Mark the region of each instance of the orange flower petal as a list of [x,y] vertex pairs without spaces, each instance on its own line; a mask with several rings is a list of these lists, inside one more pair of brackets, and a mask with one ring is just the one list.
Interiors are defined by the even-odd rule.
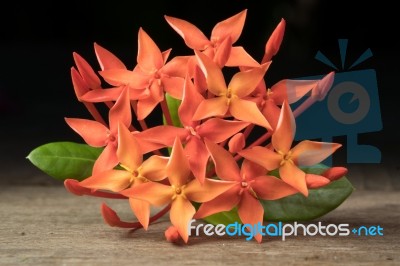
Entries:
[[167,50],[162,52],[163,64],[164,64],[164,66],[167,61],[172,50],[172,48],[171,48]]
[[311,189],[316,188],[322,187],[330,183],[330,180],[327,178],[323,176],[314,174],[306,174],[305,178],[306,178],[307,187]]
[[194,122],[195,121],[200,120],[210,117],[215,116],[224,116],[227,112],[229,108],[226,97],[216,97],[214,98],[206,99],[201,102],[196,111],[193,117]]
[[[187,131],[183,128],[179,128],[172,126],[166,125],[162,125],[164,126],[158,126],[150,128],[136,134],[135,135],[138,140],[140,145],[142,144],[141,141],[144,141],[157,144],[162,144],[162,146],[167,147],[165,146],[172,147],[174,142],[174,141],[177,136],[182,140],[187,136]],[[159,133],[162,132],[162,134]]]
[[318,142],[305,140],[296,145],[292,150],[292,156],[298,166],[310,166],[318,163],[324,160],[342,146],[341,144],[334,143]]
[[212,31],[211,36],[211,40],[222,40],[228,37],[232,38],[232,43],[235,43],[239,38],[243,29],[246,17],[247,11],[247,9],[246,9],[235,15],[216,24]]
[[231,89],[232,94],[237,96],[240,98],[247,96],[254,91],[254,90],[263,78],[271,62],[265,64],[260,67],[254,68],[253,69],[236,73],[232,78],[228,86],[228,89]]
[[273,176],[267,176],[259,176],[254,179],[254,183],[252,183],[252,187],[255,192],[259,198],[266,200],[275,200],[291,195],[298,193],[298,190],[289,185],[285,182],[280,179]]
[[91,90],[81,96],[81,100],[87,102],[98,102],[115,101],[121,95],[122,91],[125,88],[121,87],[114,87],[116,88],[107,89],[103,89]]
[[237,133],[230,139],[228,143],[229,151],[231,153],[236,153],[242,150],[245,146],[245,138],[243,133]]
[[280,116],[278,121],[277,126],[272,136],[271,140],[272,144],[276,151],[282,152],[286,154],[290,149],[295,135],[296,127],[294,117],[289,105],[287,102],[284,102],[282,106]]
[[218,118],[211,118],[201,124],[197,130],[197,132],[201,137],[206,138],[211,141],[217,143],[224,141],[249,125],[250,124],[246,122],[238,121],[225,120]]
[[264,116],[270,124],[273,129],[275,130],[277,126],[279,119],[281,111],[281,110],[275,103],[273,99],[267,99],[265,102],[262,112]]
[[187,46],[192,49],[199,50],[204,50],[211,43],[208,39],[197,27],[190,23],[184,20],[168,16],[164,16],[169,25],[183,38]]
[[200,207],[196,213],[194,217],[196,219],[200,219],[211,215],[217,213],[227,211],[229,211],[239,203],[240,199],[239,192],[241,188],[238,184],[237,184],[212,200],[204,203],[200,205]]
[[66,123],[77,133],[83,138],[85,142],[91,146],[96,147],[104,147],[107,143],[107,138],[109,131],[109,129],[99,122],[90,120],[73,118],[65,118]]
[[230,56],[232,44],[231,38],[229,37],[227,38],[225,38],[218,48],[214,56],[214,61],[219,67],[220,68],[224,67]]
[[162,85],[164,86],[164,90],[168,93],[174,98],[178,99],[182,99],[184,83],[184,79],[180,77],[165,77],[161,78]]
[[323,176],[327,178],[331,181],[335,181],[335,180],[339,179],[347,174],[348,170],[347,168],[343,167],[332,167],[323,172],[322,175]]
[[268,170],[273,170],[278,168],[282,159],[282,156],[265,147],[256,146],[251,148],[240,151],[239,154],[243,157],[262,166]]
[[140,174],[146,178],[152,181],[159,181],[165,179],[167,176],[166,171],[166,167],[168,162],[168,158],[159,156],[153,155],[142,163],[140,170]]
[[115,86],[119,86],[126,85],[132,88],[139,89],[141,89],[145,88],[148,83],[148,78],[140,73],[139,71],[132,71],[124,69],[108,69],[106,70],[100,71],[99,74],[103,77],[105,81],[111,85]]
[[129,203],[132,210],[138,220],[142,225],[145,230],[149,229],[148,228],[150,215],[150,205],[149,203],[145,201],[132,198],[129,198]]
[[[246,224],[255,225],[258,223],[263,223],[263,220],[264,210],[260,203],[258,199],[257,199],[251,194],[247,191],[243,191],[241,199],[238,205],[238,214],[243,224]],[[260,243],[262,239],[262,234],[258,234],[253,237]]]
[[192,204],[191,205],[190,201],[181,196],[177,196],[173,202],[172,203],[170,213],[170,219],[172,224],[177,228],[179,233],[184,241],[187,243],[189,238],[188,233],[188,226],[189,222],[192,218],[196,211]]
[[129,95],[129,91],[128,89],[124,89],[114,105],[110,110],[109,113],[109,121],[110,131],[115,134],[117,134],[118,127],[119,123],[120,123],[128,127],[131,125],[131,118],[132,118],[130,102]]
[[230,55],[228,60],[224,66],[235,67],[239,66],[244,67],[250,67],[254,68],[256,67],[260,67],[260,64],[252,57],[247,53],[243,47],[239,46],[237,47],[232,47],[230,51]]
[[111,69],[126,69],[126,67],[123,62],[119,59],[112,53],[106,49],[96,43],[94,43],[94,47],[97,58],[98,61],[102,70]]
[[160,102],[159,100],[154,98],[151,96],[147,97],[147,98],[139,100],[137,106],[137,120],[144,120],[154,109],[159,103]]
[[306,94],[318,85],[318,80],[296,80],[284,79],[275,84],[271,88],[272,93],[270,97],[274,100],[277,105],[282,105],[285,100],[290,104],[296,102],[300,99]]
[[91,89],[97,89],[101,88],[101,81],[92,68],[85,59],[78,54],[79,53],[74,52],[73,55],[74,60],[80,74],[83,79],[88,85]]
[[110,226],[114,227],[127,228],[134,228],[132,229],[138,228],[138,223],[126,222],[120,220],[120,218],[114,210],[109,207],[104,203],[102,203],[101,208],[101,213],[105,222]]
[[171,184],[176,186],[180,186],[185,185],[187,181],[190,174],[190,169],[188,161],[179,138],[176,138],[172,149],[170,158],[166,168],[168,178]]
[[141,165],[142,161],[142,152],[138,143],[138,142],[128,129],[128,128],[120,123],[118,130],[118,143],[117,154],[119,161],[124,167],[128,167],[131,171],[135,171]]
[[250,122],[266,128],[270,130],[272,129],[270,125],[256,105],[256,103],[249,101],[237,98],[236,99],[232,99],[229,106],[229,110],[232,116],[239,120],[246,122]]
[[285,182],[293,187],[303,194],[303,195],[308,196],[308,191],[305,178],[305,173],[292,163],[288,162],[285,162],[279,169],[280,176],[284,182]]
[[150,37],[141,27],[138,34],[138,50],[137,61],[140,69],[146,73],[151,73],[151,74],[155,71],[160,69],[164,64],[163,58],[160,50],[153,40]]
[[137,186],[132,187],[122,191],[119,193],[130,198],[147,201],[152,205],[157,206],[163,206],[171,202],[174,193],[173,189],[169,186],[154,182],[147,182],[141,184]]
[[183,99],[181,104],[179,107],[178,111],[179,117],[181,121],[184,126],[190,126],[194,123],[192,119],[197,109],[200,104],[204,99],[201,95],[196,89],[190,78],[187,76],[185,79],[184,87],[183,92]]
[[188,65],[189,59],[193,57],[194,56],[177,56],[172,59],[165,65],[161,68],[162,73],[168,75],[168,76],[185,78],[186,75],[188,70]]
[[210,155],[203,141],[199,139],[196,137],[191,137],[189,141],[186,144],[185,148],[185,152],[188,157],[189,165],[191,170],[193,174],[200,183],[203,183],[205,178],[207,167],[208,160]]
[[217,64],[215,63],[208,57],[202,53],[195,50],[195,54],[198,61],[199,65],[205,76],[207,81],[208,89],[210,92],[217,96],[220,96],[225,94],[227,90],[227,88],[223,74],[221,70]]
[[109,171],[102,172],[94,175],[80,182],[80,185],[84,187],[98,190],[99,189],[109,190],[115,192],[119,192],[125,189],[130,185],[131,173],[126,171],[118,170],[107,170]]
[[73,66],[71,69],[71,77],[75,93],[79,101],[82,101],[81,97],[90,90],[88,85],[83,79],[78,72]]
[[92,174],[94,175],[101,172],[109,170],[113,168],[117,165],[119,161],[117,156],[116,153],[117,149],[115,145],[113,143],[109,143],[102,152],[96,161],[93,168]]
[[249,160],[245,159],[242,164],[241,166],[241,170],[240,174],[241,176],[246,178],[246,180],[252,180],[257,177],[266,175],[267,171],[265,168],[256,163]]
[[286,23],[287,22],[283,19],[282,18],[280,22],[277,26],[271,35],[266,44],[265,49],[265,53],[263,58],[262,63],[264,63],[271,60],[273,56],[275,56],[279,50],[281,44],[283,39]]
[[206,178],[202,184],[196,179],[193,180],[185,186],[184,192],[188,199],[192,201],[199,202],[206,202],[212,200],[237,184],[236,182],[230,182],[219,180],[215,180]]
[[206,139],[205,140],[206,147],[209,151],[214,162],[215,166],[216,173],[218,177],[224,180],[233,181],[240,181],[241,179],[239,172],[239,168],[236,162],[230,153],[220,146]]

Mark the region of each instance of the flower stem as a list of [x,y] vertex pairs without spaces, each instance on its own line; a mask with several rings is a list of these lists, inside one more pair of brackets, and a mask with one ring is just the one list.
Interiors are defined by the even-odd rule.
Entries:
[[167,123],[167,125],[171,125],[172,126],[173,124],[170,113],[166,99],[166,98],[165,96],[162,102],[161,100],[161,106],[163,114]]
[[93,103],[85,102],[83,102],[85,106],[89,112],[93,117],[96,121],[102,124],[107,126],[106,122],[104,120]]

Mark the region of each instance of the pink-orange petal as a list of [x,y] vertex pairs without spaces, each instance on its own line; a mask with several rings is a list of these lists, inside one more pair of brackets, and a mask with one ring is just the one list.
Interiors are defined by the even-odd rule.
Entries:
[[220,44],[214,56],[214,62],[220,67],[218,68],[223,68],[228,60],[230,56],[232,46],[232,42],[230,37],[228,37]]
[[97,89],[101,87],[101,81],[92,68],[85,59],[78,54],[79,53],[74,52],[73,55],[74,60],[80,74],[83,79],[88,85],[91,89]]
[[194,123],[192,119],[197,109],[200,104],[204,99],[202,95],[198,92],[194,86],[194,85],[189,76],[186,76],[183,91],[183,98],[178,110],[179,117],[181,121],[184,126],[190,126]]
[[[164,126],[159,126],[153,127],[141,132],[137,133],[136,136],[139,141],[145,141],[163,145],[164,147],[167,146],[171,147],[173,144],[177,136],[182,140],[187,136],[187,132],[186,129],[167,125],[162,125]],[[162,134],[159,133],[162,132]]]
[[211,40],[220,40],[229,37],[232,39],[232,43],[235,43],[239,38],[243,29],[246,17],[247,12],[247,8],[239,13],[220,22],[216,24],[212,31],[211,36]]
[[168,16],[164,16],[169,25],[183,38],[187,46],[192,49],[199,50],[204,50],[211,43],[208,39],[197,27],[190,23],[184,20],[173,17]]
[[131,208],[139,222],[140,222],[145,230],[149,229],[148,228],[150,215],[150,204],[146,201],[136,199],[132,198],[129,198],[129,203]]
[[[259,223],[263,224],[263,220],[264,210],[260,203],[258,199],[255,198],[252,194],[247,191],[243,191],[241,199],[238,205],[238,214],[243,224],[246,224],[255,225]],[[261,242],[262,236],[261,234],[258,234],[253,237],[259,242]]]
[[258,108],[256,104],[256,103],[249,101],[237,98],[236,99],[232,99],[230,103],[229,110],[232,116],[241,121],[253,123],[268,129],[270,130],[272,129],[269,123]]
[[179,233],[184,241],[187,243],[188,241],[188,226],[189,222],[193,217],[196,211],[191,202],[182,196],[177,196],[173,201],[171,206],[170,215],[170,219],[172,224],[177,228]]
[[200,120],[214,116],[221,117],[225,115],[229,109],[229,105],[227,103],[227,98],[223,96],[224,97],[217,97],[203,100],[198,107],[192,119],[195,121]]
[[285,100],[290,104],[296,102],[300,99],[306,94],[310,91],[317,86],[318,80],[295,80],[285,79],[278,82],[271,87],[271,93],[272,91],[271,97],[277,105],[282,105]]
[[167,175],[169,180],[172,185],[179,186],[186,184],[190,173],[190,169],[188,161],[180,140],[176,138],[173,145],[170,158],[166,168]]
[[116,101],[121,94],[124,89],[124,87],[120,86],[122,87],[117,87],[109,89],[103,89],[91,90],[81,96],[80,100],[87,102],[99,102]]
[[111,69],[126,69],[126,67],[123,62],[112,53],[106,49],[96,43],[94,43],[94,47],[97,58],[98,61],[102,70]]
[[81,97],[90,90],[88,85],[83,79],[75,68],[76,67],[72,67],[71,70],[71,77],[75,93],[79,101],[82,101]]
[[117,165],[119,161],[117,156],[116,154],[117,150],[116,146],[112,143],[109,143],[104,149],[100,155],[95,162],[92,173],[94,175],[98,173],[112,169]]
[[85,142],[91,146],[96,147],[104,147],[107,143],[107,137],[109,133],[109,129],[99,122],[90,120],[73,118],[65,118],[66,123],[77,133],[83,138]]
[[263,78],[271,62],[264,64],[259,67],[244,71],[236,73],[232,78],[228,86],[228,89],[231,89],[231,93],[236,96],[240,98],[247,96],[254,91],[254,90]]
[[240,174],[241,176],[246,178],[246,180],[252,180],[257,177],[266,175],[267,171],[266,168],[265,168],[258,164],[247,159],[244,159],[242,163],[241,168]]
[[166,171],[166,167],[168,162],[168,158],[155,155],[153,155],[142,163],[140,170],[140,174],[146,178],[153,181],[159,181],[165,179],[167,176]]
[[213,200],[203,203],[198,210],[195,215],[194,218],[198,219],[206,217],[216,213],[224,212],[225,211],[229,211],[239,203],[240,199],[239,192],[241,188],[238,184],[237,184],[225,192],[213,199]]
[[306,174],[305,178],[306,178],[307,187],[310,189],[323,187],[324,186],[330,183],[330,180],[327,178],[323,176],[314,174]]
[[296,145],[292,150],[292,156],[298,166],[310,166],[318,163],[322,161],[335,152],[339,148],[343,145],[336,143],[317,142],[313,141],[305,140]]
[[260,64],[252,57],[247,53],[243,47],[239,46],[235,47],[232,47],[231,49],[229,58],[225,65],[225,66],[234,67],[250,67],[254,68],[256,67],[260,67]]
[[276,200],[288,196],[298,193],[299,191],[285,182],[280,179],[273,176],[268,176],[264,175],[262,176],[258,176],[254,179],[254,183],[252,183],[252,187],[258,197],[265,200]]
[[162,73],[168,75],[168,76],[185,78],[186,75],[188,70],[188,65],[189,59],[193,57],[194,56],[176,56],[167,63],[162,67]]
[[118,143],[117,154],[119,161],[123,166],[123,167],[127,167],[130,171],[135,171],[141,165],[142,161],[142,152],[138,143],[135,137],[134,137],[126,126],[120,123],[118,129]]
[[128,127],[131,125],[131,121],[132,117],[130,101],[129,95],[129,91],[126,87],[126,89],[124,89],[119,97],[116,102],[110,110],[109,113],[109,121],[110,131],[115,134],[116,134],[118,130],[118,126],[120,123],[125,126]]
[[153,40],[150,37],[141,27],[138,34],[138,50],[137,61],[139,66],[141,70],[147,73],[151,73],[161,68],[164,64],[163,58],[160,50]]
[[232,182],[219,180],[210,179],[206,178],[202,184],[196,179],[193,180],[185,186],[184,192],[187,198],[192,201],[199,202],[206,202],[211,200],[215,198],[228,190],[237,184],[236,182]]
[[245,141],[245,137],[243,133],[237,133],[229,140],[228,144],[229,152],[232,153],[236,153],[244,149],[245,145],[246,145]]
[[279,169],[280,176],[284,182],[285,182],[293,187],[303,194],[303,195],[308,196],[308,191],[306,182],[305,177],[305,173],[297,167],[297,166],[290,162],[285,162]]
[[174,191],[171,186],[169,186],[154,182],[147,182],[141,184],[137,186],[132,187],[122,191],[119,193],[130,198],[147,201],[152,205],[157,206],[163,206],[171,202]]
[[275,130],[272,136],[271,141],[273,146],[275,150],[286,154],[290,150],[294,137],[296,131],[296,127],[294,117],[289,105],[285,100],[282,106],[280,116]]
[[243,157],[262,166],[268,170],[273,170],[278,168],[282,159],[282,156],[267,148],[258,146],[256,146],[251,148],[240,151],[239,154]]
[[276,104],[273,99],[267,99],[264,104],[264,107],[262,108],[262,112],[264,116],[270,124],[273,129],[275,130],[277,126],[279,119],[281,111],[281,110]]
[[331,181],[334,181],[339,179],[347,174],[348,170],[347,168],[343,167],[333,167],[326,170],[322,173],[322,177],[323,176],[327,178]]
[[161,78],[162,85],[164,86],[164,90],[172,96],[173,98],[178,99],[182,99],[184,83],[184,79],[180,77],[165,77]]
[[111,85],[116,86],[126,85],[133,88],[138,89],[144,89],[148,82],[148,78],[140,73],[139,71],[132,71],[124,69],[108,69],[106,70],[100,71],[99,73],[105,80],[105,81]]
[[249,124],[248,122],[236,121],[226,120],[218,118],[211,118],[201,124],[197,130],[197,132],[201,137],[206,138],[213,142],[218,143],[224,141],[241,130],[248,126]]
[[80,185],[84,187],[98,190],[99,189],[109,190],[115,192],[119,192],[125,189],[130,185],[131,173],[121,170],[109,170],[94,175],[80,182]]
[[193,174],[197,180],[201,183],[203,183],[205,178],[207,167],[208,160],[210,155],[203,141],[196,137],[191,137],[187,143],[186,142],[185,151],[186,155],[188,156],[189,166]]
[[214,162],[215,166],[216,173],[218,177],[224,180],[231,181],[240,181],[241,179],[239,172],[239,168],[236,162],[230,153],[220,146],[209,140],[205,139],[206,146],[209,151]]
[[266,44],[265,49],[265,53],[263,58],[262,61],[264,63],[271,60],[273,56],[275,56],[279,50],[280,47],[282,42],[286,25],[286,21],[282,18],[280,22],[277,26],[271,35]]
[[215,95],[218,96],[222,95],[226,93],[227,88],[223,74],[219,66],[215,63],[208,57],[202,53],[198,51],[195,51],[196,57],[198,61],[200,67],[204,74],[205,75],[208,87],[208,90]]
[[147,97],[147,98],[139,100],[137,106],[137,119],[140,120],[144,120],[154,109],[158,104],[160,102],[159,100],[154,98],[151,96]]
[[172,50],[172,48],[171,48],[167,50],[162,52],[163,64],[165,65],[167,61]]

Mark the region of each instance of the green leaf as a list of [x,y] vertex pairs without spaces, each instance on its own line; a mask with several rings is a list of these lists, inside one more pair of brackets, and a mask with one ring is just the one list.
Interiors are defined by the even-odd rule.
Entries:
[[68,178],[82,180],[90,176],[91,174],[94,163],[102,151],[102,148],[94,148],[87,145],[70,142],[55,142],[43,145],[33,150],[27,157],[34,165],[47,174],[57,179],[64,180]]
[[[272,222],[283,221],[281,222],[302,221],[306,221],[318,218],[328,213],[336,208],[351,194],[354,189],[353,187],[346,177],[341,178],[321,188],[309,190],[309,196],[305,197],[300,193],[277,200],[272,201],[260,200],[260,201],[264,208],[264,220]],[[220,223],[227,224],[237,222],[241,223],[235,207],[234,209],[228,212],[223,212],[206,217],[204,220],[210,223],[216,224]],[[312,167],[302,169],[307,173],[320,174],[329,167],[319,164]],[[278,172],[276,171],[270,174],[278,176]]]
[[[179,118],[178,111],[178,109],[181,103],[181,100],[176,99],[171,96],[167,93],[165,95],[168,107],[172,121],[174,126],[179,127],[183,127]],[[165,117],[163,115],[163,123],[166,124],[167,124]]]

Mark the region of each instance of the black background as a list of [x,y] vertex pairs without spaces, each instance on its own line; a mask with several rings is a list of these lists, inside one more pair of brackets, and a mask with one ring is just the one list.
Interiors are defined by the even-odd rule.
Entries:
[[[45,143],[55,141],[82,141],[64,122],[64,117],[91,118],[83,106],[76,100],[70,79],[70,69],[73,65],[72,52],[76,51],[90,62],[95,69],[99,69],[93,50],[93,41],[115,53],[130,69],[136,64],[137,42],[137,32],[141,25],[162,50],[173,48],[172,56],[187,55],[191,53],[182,40],[169,26],[162,16],[166,14],[188,20],[199,27],[208,36],[216,23],[247,8],[248,12],[245,27],[237,44],[244,46],[258,61],[262,58],[265,41],[282,16],[287,20],[287,28],[280,52],[276,57],[266,77],[267,84],[271,85],[281,79],[328,73],[331,69],[313,58],[319,49],[339,66],[340,60],[337,38],[349,39],[346,63],[349,67],[367,48],[371,48],[374,56],[354,69],[374,68],[377,73],[383,123],[383,131],[361,134],[360,142],[374,145],[383,151],[383,164],[389,157],[396,158],[395,152],[399,145],[395,125],[398,121],[397,100],[399,61],[399,41],[395,40],[398,33],[398,13],[390,1],[366,2],[302,0],[296,1],[225,0],[208,2],[200,1],[142,1],[139,6],[137,1],[110,1],[104,4],[97,1],[61,1],[51,4],[39,1],[27,2],[13,1],[2,7],[0,13],[0,78],[1,164],[6,174],[20,167],[34,168],[24,158],[33,148]],[[342,143],[346,138],[338,138]]]

